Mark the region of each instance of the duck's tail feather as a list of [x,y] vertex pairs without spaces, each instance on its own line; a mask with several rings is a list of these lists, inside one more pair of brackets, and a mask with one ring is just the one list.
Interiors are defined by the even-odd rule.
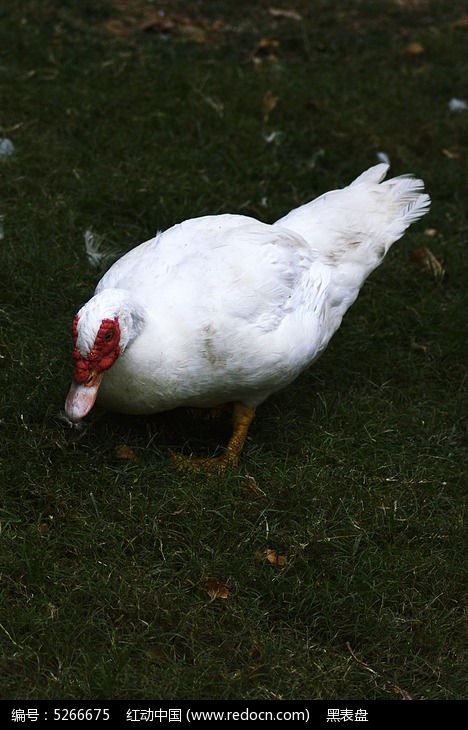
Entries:
[[390,166],[388,163],[379,163],[369,168],[363,172],[356,178],[351,183],[349,187],[357,185],[362,183],[371,184],[377,184],[381,182],[385,178]]
[[383,182],[389,166],[382,162],[365,171],[347,187],[326,193],[313,201],[293,210],[275,224],[301,234],[323,262],[335,266],[355,265],[361,269],[362,281],[379,264],[393,243],[400,238],[409,226],[429,211],[430,199],[424,191],[424,182],[409,175],[399,176]]

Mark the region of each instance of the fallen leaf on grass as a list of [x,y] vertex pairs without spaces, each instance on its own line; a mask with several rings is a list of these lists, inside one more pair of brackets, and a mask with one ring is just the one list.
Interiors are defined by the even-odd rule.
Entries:
[[452,29],[453,28],[457,28],[468,29],[468,15],[463,15],[451,24]]
[[260,488],[254,476],[247,474],[242,481],[242,486],[248,491],[252,493],[257,496],[265,496],[265,492]]
[[225,673],[223,672],[221,676],[225,679],[233,681],[238,681],[244,676],[253,676],[268,667],[263,664],[258,664],[260,665],[248,666],[244,670],[237,669],[229,673]]
[[198,586],[199,589],[206,592],[213,599],[219,598],[225,600],[229,594],[229,590],[226,584],[222,582],[219,578],[215,577],[211,577],[200,583]]
[[419,343],[413,338],[411,341],[410,345],[413,350],[427,354],[430,350],[430,346],[427,344],[423,343]]
[[405,51],[407,54],[412,55],[420,55],[424,53],[425,49],[423,45],[419,42],[415,41],[416,42],[412,42],[406,46]]
[[280,43],[277,39],[261,38],[258,42],[251,58],[254,64],[258,66],[260,64],[265,60],[273,63],[277,61],[277,57],[275,51],[280,47]]
[[146,655],[149,660],[156,662],[161,662],[167,659],[167,656],[163,649],[157,645],[150,645],[146,650]]
[[167,15],[162,10],[146,18],[140,27],[141,31],[146,33],[153,32],[171,34],[178,34],[198,43],[205,43],[213,39],[213,35],[218,33],[224,29],[224,24],[222,20],[209,21],[203,18],[193,18],[177,14]]
[[261,560],[266,560],[269,564],[281,567],[287,563],[287,557],[282,555],[278,555],[276,551],[272,549],[267,549],[262,551],[257,551],[256,557]]
[[448,159],[458,159],[460,158],[460,154],[458,150],[453,148],[443,148],[442,150],[442,154]]
[[272,91],[267,91],[264,96],[262,101],[263,107],[263,112],[264,122],[267,122],[271,113],[275,108],[278,101],[278,97],[273,95]]
[[182,508],[176,510],[170,513],[171,516],[178,516],[185,513],[186,511],[186,509],[182,507]]
[[298,21],[302,20],[302,17],[297,11],[271,7],[268,11],[270,15],[274,17],[278,17],[290,19]]
[[445,275],[446,272],[441,264],[431,251],[426,247],[420,247],[411,254],[411,261],[418,265],[422,271],[432,274],[437,279],[442,279]]
[[272,49],[277,49],[280,45],[279,40],[270,38],[262,37],[258,42],[256,48],[256,52],[260,51],[264,51],[268,52]]
[[202,17],[190,16],[174,13],[166,13],[163,9],[156,12],[145,13],[144,9],[136,3],[133,8],[129,8],[127,3],[121,2],[117,4],[118,17],[111,18],[104,23],[105,27],[111,34],[126,37],[138,31],[146,34],[155,33],[170,37],[178,36],[199,43],[205,43],[216,42],[220,33],[225,30],[224,21],[220,19],[212,21]]
[[46,535],[49,531],[50,527],[49,523],[44,521],[39,524],[38,529],[39,534],[42,536]]
[[115,454],[118,459],[132,461],[136,461],[137,457],[134,451],[128,446],[124,444],[122,444],[115,447]]

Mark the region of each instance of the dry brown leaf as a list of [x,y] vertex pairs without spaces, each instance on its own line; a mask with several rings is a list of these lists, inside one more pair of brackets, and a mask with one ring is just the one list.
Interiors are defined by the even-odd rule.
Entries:
[[265,496],[265,493],[261,489],[258,484],[254,476],[246,474],[242,481],[242,485],[247,491],[252,492],[256,495],[260,495]]
[[150,645],[146,651],[146,656],[152,661],[157,662],[161,662],[167,659],[167,655],[161,647],[157,645]]
[[131,34],[132,28],[127,24],[121,20],[114,18],[105,21],[104,26],[107,31],[113,35],[125,37]]
[[132,461],[136,461],[137,457],[134,451],[128,446],[124,444],[122,444],[115,447],[115,454],[118,459]]
[[449,159],[458,159],[460,158],[460,154],[457,149],[451,148],[443,148],[442,151],[443,155]]
[[219,598],[225,600],[229,594],[229,590],[226,584],[222,582],[218,577],[212,577],[207,579],[198,585],[199,588],[207,593],[213,599]]
[[280,40],[263,37],[261,37],[257,44],[256,50],[269,50],[273,48],[276,49],[280,46]]
[[264,94],[262,105],[263,103],[263,112],[264,122],[267,122],[271,113],[275,108],[278,101],[278,97],[273,95],[272,91],[268,91]]
[[279,17],[286,18],[298,21],[302,20],[302,17],[297,11],[278,8],[269,8],[269,14],[275,17]]
[[420,343],[419,343],[413,338],[411,341],[411,348],[416,351],[426,354],[430,351],[430,347],[428,344]]
[[271,549],[267,549],[262,551],[258,551],[256,554],[257,559],[266,560],[269,564],[282,567],[287,563],[287,557],[282,555],[278,555],[276,551]]
[[433,275],[437,279],[442,279],[446,273],[442,265],[430,250],[426,247],[420,247],[411,254],[411,261],[418,265],[420,269]]
[[41,522],[38,527],[38,531],[40,535],[44,535],[48,533],[50,528],[50,526],[48,522]]
[[185,508],[181,508],[179,509],[174,511],[169,514],[172,516],[178,516],[185,513],[186,511],[186,509]]
[[468,15],[463,15],[458,19],[451,24],[452,28],[457,28],[468,29]]
[[259,66],[262,62],[266,61],[272,63],[277,62],[277,57],[274,51],[279,48],[280,42],[276,39],[272,39],[263,37],[259,40],[255,49],[252,54],[251,59],[255,65]]
[[424,53],[425,52],[425,48],[420,42],[416,41],[408,44],[405,49],[405,52],[410,55],[420,55]]
[[212,22],[203,18],[193,18],[177,14],[167,15],[163,12],[158,12],[152,14],[145,19],[140,28],[141,32],[151,33],[149,32],[180,34],[195,42],[204,43],[208,41],[210,34],[216,34],[223,30],[223,21],[217,20]]
[[248,654],[251,659],[259,659],[261,655],[261,652],[259,647],[257,646],[253,646],[248,653]]

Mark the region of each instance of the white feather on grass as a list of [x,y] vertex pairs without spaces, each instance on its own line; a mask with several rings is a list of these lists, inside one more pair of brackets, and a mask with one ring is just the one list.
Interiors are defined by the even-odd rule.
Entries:
[[14,154],[15,149],[14,145],[10,139],[6,138],[2,138],[0,141],[0,158],[5,158],[10,156]]
[[86,230],[84,234],[85,246],[88,261],[93,268],[103,268],[111,262],[115,260],[117,256],[115,253],[103,250],[103,239],[99,236],[90,230]]
[[449,109],[451,112],[455,112],[468,110],[468,103],[464,100],[456,98],[452,98],[449,103]]

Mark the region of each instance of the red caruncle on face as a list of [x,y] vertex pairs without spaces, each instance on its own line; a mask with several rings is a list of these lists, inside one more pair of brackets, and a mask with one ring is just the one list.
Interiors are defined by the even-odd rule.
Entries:
[[76,315],[73,322],[73,336],[74,348],[73,352],[74,374],[74,379],[76,383],[84,384],[97,374],[102,372],[110,368],[120,354],[120,330],[118,318],[110,319],[103,319],[100,326],[93,345],[86,358],[81,354],[77,347],[78,328],[79,316]]

